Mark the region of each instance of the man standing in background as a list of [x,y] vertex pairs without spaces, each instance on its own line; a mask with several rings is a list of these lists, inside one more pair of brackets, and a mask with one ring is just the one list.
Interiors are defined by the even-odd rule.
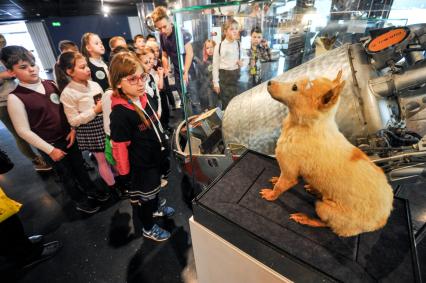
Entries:
[[[168,58],[170,58],[174,68],[175,85],[182,96],[179,68],[178,50],[176,43],[176,36],[174,27],[167,13],[167,8],[159,6],[154,11],[151,16],[155,26],[160,33],[160,42],[162,50],[162,60],[166,76],[170,70],[168,62]],[[199,96],[197,89],[197,85],[193,63],[193,48],[191,43],[192,37],[190,33],[182,29],[183,40],[184,44],[184,50],[183,57],[184,61],[183,76],[183,80],[186,86],[186,97],[188,101],[187,108],[189,112],[190,110],[192,115],[201,113],[201,108]]]

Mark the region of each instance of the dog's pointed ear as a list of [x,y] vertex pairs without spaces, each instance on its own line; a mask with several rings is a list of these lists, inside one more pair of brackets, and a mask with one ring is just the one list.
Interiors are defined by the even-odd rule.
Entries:
[[332,100],[337,100],[335,95],[334,94],[333,89],[331,89],[323,95],[321,96],[320,103],[320,107],[323,108],[327,107],[330,103],[331,105]]
[[340,95],[341,91],[346,83],[343,81],[333,86],[333,87],[320,97],[319,104],[318,108],[321,110],[322,109],[327,109],[331,107],[336,104]]

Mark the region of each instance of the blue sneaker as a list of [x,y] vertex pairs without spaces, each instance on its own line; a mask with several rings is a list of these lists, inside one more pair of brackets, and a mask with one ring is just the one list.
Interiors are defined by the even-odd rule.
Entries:
[[146,231],[147,230],[143,229],[143,236],[147,238],[149,238],[156,241],[164,241],[170,238],[171,234],[167,231],[163,229],[156,224],[155,223],[151,229],[152,230]]
[[171,217],[175,212],[175,210],[171,207],[163,205],[162,207],[161,204],[158,208],[158,210],[153,213],[153,217],[164,217],[162,216]]

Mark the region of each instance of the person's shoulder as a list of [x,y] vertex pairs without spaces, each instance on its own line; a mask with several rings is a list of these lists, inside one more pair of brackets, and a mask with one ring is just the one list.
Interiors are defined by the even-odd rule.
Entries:
[[71,84],[69,82],[63,89],[61,93],[61,95],[62,97],[62,94],[67,93],[71,93],[73,92],[73,88],[69,85]]
[[118,105],[114,105],[111,110],[111,117],[113,117],[117,119],[118,120],[123,120],[127,117],[131,115],[133,111],[121,104],[116,104]]
[[56,82],[53,80],[48,79],[44,79],[41,81],[47,84],[51,85],[55,87],[57,87]]
[[104,95],[106,97],[111,97],[113,93],[113,90],[111,88],[107,88],[109,89],[105,90]]
[[97,92],[101,91],[103,94],[103,90],[99,83],[92,80],[88,80],[88,82],[89,88],[96,92]]
[[181,32],[183,36],[184,42],[185,44],[192,40],[192,36],[190,32],[183,28],[181,28]]
[[90,57],[87,58],[86,56],[87,60],[85,61],[87,61],[89,68],[91,66],[95,66],[94,62],[94,58]]
[[7,95],[7,100],[14,101],[18,100],[19,102],[20,98],[19,100],[18,96],[15,95],[14,92],[12,92]]

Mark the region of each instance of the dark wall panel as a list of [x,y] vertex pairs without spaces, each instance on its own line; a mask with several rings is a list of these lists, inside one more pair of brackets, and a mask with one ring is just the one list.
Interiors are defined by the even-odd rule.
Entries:
[[[127,16],[112,16],[106,17],[93,15],[95,16],[62,17],[58,18],[51,18],[45,19],[45,23],[51,37],[52,42],[55,54],[59,54],[57,47],[59,42],[65,39],[73,41],[80,46],[81,36],[86,32],[92,32],[98,34],[102,40],[108,53],[109,50],[108,41],[112,36],[123,36],[127,40],[131,40],[130,28],[128,22]],[[59,22],[61,26],[53,26],[52,23],[57,23]]]

